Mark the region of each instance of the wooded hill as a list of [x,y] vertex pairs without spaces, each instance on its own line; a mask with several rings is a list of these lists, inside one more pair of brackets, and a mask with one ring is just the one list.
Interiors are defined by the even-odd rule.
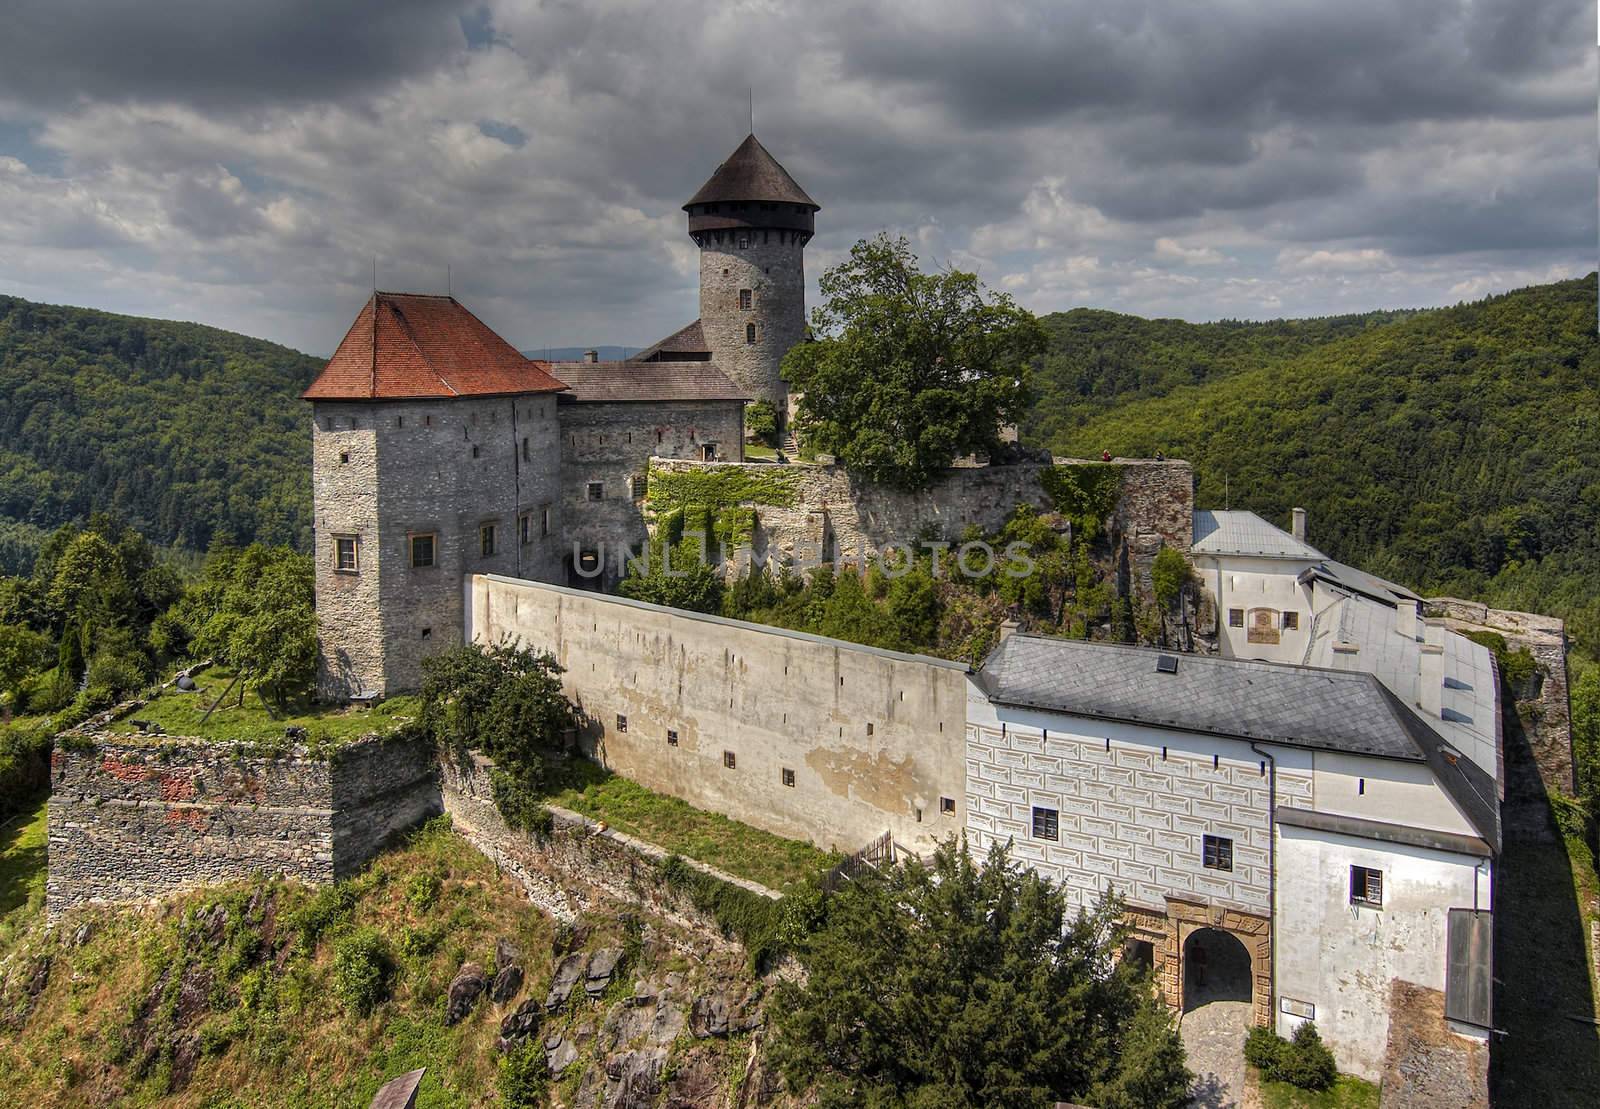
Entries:
[[1102,450],[1133,457],[1161,452],[1195,464],[1198,506],[1252,509],[1283,527],[1293,505],[1310,509],[1310,540],[1325,553],[1422,590],[1482,598],[1503,606],[1563,615],[1588,655],[1600,653],[1600,345],[1596,332],[1597,276],[1530,288],[1447,309],[1254,324],[1227,322],[1198,325],[1082,310],[1044,317],[1055,340],[1035,378],[1041,398],[1022,436],[1064,454],[1097,457]]
[[0,572],[25,572],[44,530],[98,511],[112,512],[158,544],[205,550],[215,537],[308,547],[310,541],[309,414],[298,397],[323,361],[265,341],[195,324],[153,320],[0,297]]

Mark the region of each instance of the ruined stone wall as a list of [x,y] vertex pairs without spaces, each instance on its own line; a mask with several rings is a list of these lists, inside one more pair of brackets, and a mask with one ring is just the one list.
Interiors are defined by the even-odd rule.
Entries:
[[965,666],[583,591],[487,576],[470,578],[469,635],[478,642],[514,641],[553,654],[564,669],[564,689],[588,720],[581,739],[586,755],[648,788],[782,836],[852,852],[891,830],[896,841],[922,854],[962,827],[965,801]]
[[1426,600],[1426,615],[1444,619],[1448,628],[1457,632],[1492,631],[1502,635],[1511,651],[1526,647],[1537,664],[1538,672],[1535,688],[1512,691],[1530,741],[1531,752],[1544,787],[1571,797],[1576,789],[1573,754],[1565,624],[1558,618],[1537,614],[1490,608],[1481,603],[1445,597]]
[[[602,583],[609,584],[623,576],[624,551],[639,548],[647,538],[641,499],[634,496],[634,478],[644,483],[652,456],[698,460],[709,446],[719,460],[742,460],[744,403],[737,401],[647,403],[567,403],[560,406],[563,534],[563,560],[571,560],[574,549],[603,551],[606,566]],[[563,576],[540,578],[564,584],[576,584],[563,571]],[[600,500],[591,498],[589,484],[601,483]]]
[[[905,492],[867,482],[837,465],[794,464],[778,467],[764,463],[711,463],[657,458],[650,461],[653,469],[664,473],[713,472],[736,465],[760,481],[780,480],[789,492],[782,504],[749,503],[759,516],[754,545],[756,556],[781,562],[818,556],[824,548],[836,557],[873,556],[888,546],[955,540],[971,525],[987,533],[997,532],[1017,506],[1025,503],[1047,514],[1058,510],[1040,477],[1053,463],[953,467],[924,491]],[[1172,545],[1187,555],[1192,540],[1193,476],[1188,462],[1119,459],[1107,464],[1062,459],[1063,464],[1116,466],[1121,478],[1117,507],[1105,522],[1115,548],[1126,551],[1133,584],[1143,596],[1150,594],[1149,566],[1162,545]]]
[[48,809],[47,909],[52,915],[84,903],[135,901],[264,872],[322,884],[353,874],[389,836],[439,810],[438,785],[430,747],[416,741],[373,740],[341,748],[331,760],[311,757],[303,747],[272,758],[249,754],[232,746],[199,741],[58,743],[52,756],[52,793]]
[[[675,923],[705,933],[717,934],[720,926],[710,914],[696,907],[687,893],[664,882],[660,867],[669,854],[659,847],[612,830],[605,830],[575,813],[553,807],[554,824],[549,834],[541,837],[509,828],[494,803],[489,778],[493,763],[475,754],[467,764],[446,760],[441,767],[442,808],[451,818],[453,829],[521,885],[534,905],[559,920],[572,921],[612,900],[638,906]],[[693,860],[684,860],[685,865],[763,896],[776,897],[776,892]]]

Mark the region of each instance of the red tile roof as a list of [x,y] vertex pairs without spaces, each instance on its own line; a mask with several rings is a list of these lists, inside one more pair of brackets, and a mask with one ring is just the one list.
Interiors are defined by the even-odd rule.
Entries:
[[452,297],[376,292],[364,307],[326,367],[301,396],[309,400],[412,399],[502,395],[561,391],[567,387],[549,372],[549,363],[527,359]]

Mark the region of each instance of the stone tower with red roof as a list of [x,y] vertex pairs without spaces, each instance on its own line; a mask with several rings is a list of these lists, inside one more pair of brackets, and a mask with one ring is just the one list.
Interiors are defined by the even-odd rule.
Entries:
[[329,363],[303,395],[313,406],[313,492],[316,595],[321,649],[320,694],[331,699],[374,697],[420,685],[422,657],[461,641],[464,620],[463,577],[478,572],[555,581],[561,567],[560,429],[555,395],[566,388],[545,363],[528,360],[452,297],[376,292],[365,305]]
[[779,369],[787,350],[804,339],[806,325],[803,250],[813,234],[817,205],[752,134],[723,162],[686,205],[689,234],[701,251],[700,337],[713,362],[752,397],[773,403],[781,421],[786,416],[787,388]]

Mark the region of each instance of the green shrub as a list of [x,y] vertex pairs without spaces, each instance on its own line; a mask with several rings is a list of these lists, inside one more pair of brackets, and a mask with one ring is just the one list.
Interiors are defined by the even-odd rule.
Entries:
[[335,944],[334,965],[334,988],[349,1012],[357,1016],[367,1016],[387,995],[393,969],[386,940],[373,928],[358,928],[344,934]]
[[538,1109],[546,1104],[548,1065],[542,1048],[536,1041],[530,1040],[503,1054],[498,1064],[497,1085],[501,1105],[509,1109]]
[[691,866],[679,856],[671,855],[660,864],[660,876],[668,886],[685,891],[696,908],[712,917],[726,937],[737,939],[746,949],[752,970],[759,970],[783,952],[779,940],[782,901],[769,898],[716,878]]
[[1313,1021],[1304,1021],[1296,1029],[1292,1041],[1284,1039],[1267,1027],[1253,1027],[1248,1035],[1244,1053],[1247,1062],[1258,1069],[1266,1080],[1284,1082],[1308,1090],[1325,1090],[1333,1085],[1338,1073],[1333,1055],[1322,1041]]
[[0,821],[18,811],[48,785],[51,736],[49,728],[0,727]]
[[425,912],[435,904],[442,890],[442,882],[436,874],[428,871],[422,871],[413,875],[407,885],[407,900],[412,907],[420,912]]
[[357,900],[356,891],[347,883],[339,883],[332,886],[323,887],[307,902],[292,914],[290,925],[298,932],[302,949],[308,953],[314,949],[322,934],[337,924],[347,920]]

